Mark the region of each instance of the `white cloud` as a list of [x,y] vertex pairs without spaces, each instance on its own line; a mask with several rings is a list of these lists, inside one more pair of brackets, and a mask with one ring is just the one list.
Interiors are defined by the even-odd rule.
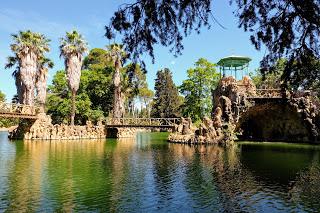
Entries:
[[170,63],[171,65],[175,65],[176,61],[174,60],[173,59]]

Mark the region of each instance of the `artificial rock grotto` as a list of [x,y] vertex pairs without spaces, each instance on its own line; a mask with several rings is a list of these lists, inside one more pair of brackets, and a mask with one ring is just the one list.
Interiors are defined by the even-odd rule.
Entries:
[[306,142],[317,143],[319,140],[319,124],[320,120],[319,109],[319,105],[317,100],[310,91],[298,92],[290,92],[284,89],[258,89],[249,78],[245,76],[242,80],[238,81],[231,76],[221,79],[215,91],[212,92],[213,104],[212,116],[204,118],[201,124],[198,128],[194,127],[190,119],[183,119],[180,125],[176,126],[175,131],[169,135],[169,142],[196,144],[218,144],[226,146],[233,144],[233,140],[276,141],[299,142]]

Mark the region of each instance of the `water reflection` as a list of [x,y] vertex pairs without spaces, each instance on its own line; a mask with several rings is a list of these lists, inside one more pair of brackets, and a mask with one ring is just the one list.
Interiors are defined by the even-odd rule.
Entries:
[[143,212],[156,211],[160,212],[175,211],[233,212],[238,211],[252,212],[271,211],[316,211],[320,209],[318,198],[320,191],[320,147],[280,144],[242,144],[226,150],[220,147],[212,146],[192,146],[166,143],[166,134],[159,133],[153,134],[140,134],[134,139],[98,141],[66,141],[46,142],[20,141],[10,142],[0,133],[0,211],[26,211],[30,212],[39,211],[94,211]]

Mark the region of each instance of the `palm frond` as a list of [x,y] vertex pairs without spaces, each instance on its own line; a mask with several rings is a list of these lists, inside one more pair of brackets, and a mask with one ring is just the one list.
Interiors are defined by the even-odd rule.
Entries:
[[18,64],[18,58],[13,56],[9,56],[8,58],[7,56],[7,63],[5,65],[5,69],[9,69]]
[[60,57],[64,57],[66,58],[70,56],[71,55],[79,55],[79,56],[84,54],[87,53],[88,49],[88,45],[87,43],[81,34],[80,34],[76,31],[74,30],[70,32],[66,32],[66,36],[62,38],[60,38]]

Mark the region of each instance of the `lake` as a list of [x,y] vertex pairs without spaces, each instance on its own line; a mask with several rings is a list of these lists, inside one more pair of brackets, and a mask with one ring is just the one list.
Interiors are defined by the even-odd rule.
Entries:
[[0,212],[107,212],[316,212],[320,211],[320,146],[316,146],[300,144],[242,142],[229,149],[225,149],[215,146],[192,146],[166,143],[167,133],[139,133],[135,139],[110,139],[99,141],[94,140],[37,142],[25,141],[8,141],[6,133],[2,132],[0,136]]

